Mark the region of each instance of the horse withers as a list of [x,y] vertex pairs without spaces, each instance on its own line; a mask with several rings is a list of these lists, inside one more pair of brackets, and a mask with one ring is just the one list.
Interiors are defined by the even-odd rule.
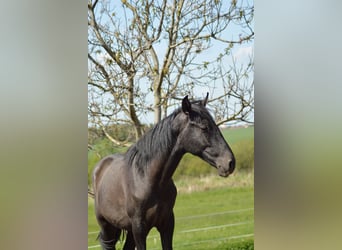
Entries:
[[93,173],[93,185],[96,217],[101,230],[99,236],[100,243],[105,250],[114,249],[122,231],[127,232],[124,250],[135,249],[142,250],[146,249],[146,237],[152,227],[156,227],[160,234],[163,250],[172,249],[172,242],[174,227],[174,216],[173,209],[177,192],[172,176],[183,155],[188,152],[201,158],[217,169],[220,176],[227,177],[235,170],[235,159],[232,151],[208,111],[205,107],[208,99],[208,93],[205,100],[190,102],[187,95],[182,101],[182,106],[157,124],[123,154],[116,154],[105,157],[96,166]]

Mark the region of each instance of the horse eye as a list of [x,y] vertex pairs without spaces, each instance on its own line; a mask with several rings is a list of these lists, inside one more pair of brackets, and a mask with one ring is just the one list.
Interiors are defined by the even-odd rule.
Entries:
[[204,123],[205,124],[201,123],[203,124],[199,123],[191,122],[189,123],[199,128],[204,131],[207,130],[208,130],[208,124]]
[[206,125],[202,125],[199,127],[203,130],[208,130],[208,126]]

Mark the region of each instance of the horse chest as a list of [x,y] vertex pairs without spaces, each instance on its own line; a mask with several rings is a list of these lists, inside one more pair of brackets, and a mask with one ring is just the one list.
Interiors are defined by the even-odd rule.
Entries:
[[[133,189],[129,189],[130,191],[126,197],[130,197],[128,200],[126,210],[127,208],[127,213],[130,218],[134,218],[136,216],[140,217],[150,228],[163,224],[170,215],[172,213],[175,202],[177,191],[175,185],[171,179],[168,183],[164,183],[164,186],[161,188],[154,186],[135,185]],[[139,190],[135,187],[140,186]]]
[[149,205],[146,211],[146,221],[151,227],[160,225],[169,216],[170,212],[172,212],[174,203],[174,199],[170,198],[172,199],[157,199]]

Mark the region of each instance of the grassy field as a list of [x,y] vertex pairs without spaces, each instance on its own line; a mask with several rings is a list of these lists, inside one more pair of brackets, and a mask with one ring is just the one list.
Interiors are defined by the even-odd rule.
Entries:
[[[187,249],[191,250],[200,249],[233,249],[237,250],[248,249],[254,249],[254,199],[253,174],[242,173],[236,174],[226,179],[214,176],[206,177],[202,182],[222,182],[212,187],[199,184],[201,181],[188,179],[187,183],[180,181],[176,183],[179,190],[174,211],[176,220],[174,239],[174,249]],[[96,240],[98,228],[94,214],[93,200],[89,197],[88,208],[88,243],[89,249],[100,249],[99,244]],[[147,249],[161,249],[161,246],[158,232],[152,228],[147,240]],[[188,188],[191,182],[194,186],[198,185],[200,186],[194,191],[188,192]],[[117,242],[117,249],[122,249],[123,243]]]
[[[174,207],[176,221],[173,241],[174,249],[180,250],[184,249],[191,250],[212,249],[219,250],[249,250],[254,249],[254,176],[253,171],[235,171],[231,177],[225,178],[218,177],[214,168],[207,176],[180,176],[175,180],[178,192],[175,208]],[[229,129],[223,129],[223,135],[232,147],[234,152],[234,147],[245,146],[242,142],[254,139],[254,127],[249,128]],[[94,213],[93,201],[90,197],[88,200],[88,249],[101,249],[96,238],[99,230]],[[147,249],[161,249],[160,241],[158,232],[153,228],[148,236],[147,243]],[[117,242],[117,249],[122,249],[123,243]]]
[[246,128],[241,127],[237,128],[227,128],[222,130],[222,133],[225,138],[230,145],[233,145],[238,142],[246,140],[254,139],[254,126],[250,126]]

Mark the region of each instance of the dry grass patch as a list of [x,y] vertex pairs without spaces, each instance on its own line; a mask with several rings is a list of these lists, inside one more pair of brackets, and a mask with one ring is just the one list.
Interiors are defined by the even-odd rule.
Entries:
[[233,188],[238,187],[254,187],[254,171],[250,171],[246,172],[242,171],[240,172],[236,172],[227,178],[223,178],[219,176],[215,175],[210,175],[198,177],[189,177],[187,176],[183,178],[179,178],[175,183],[177,187],[178,193],[189,193],[208,190],[211,189],[223,187],[227,187],[228,186]]

